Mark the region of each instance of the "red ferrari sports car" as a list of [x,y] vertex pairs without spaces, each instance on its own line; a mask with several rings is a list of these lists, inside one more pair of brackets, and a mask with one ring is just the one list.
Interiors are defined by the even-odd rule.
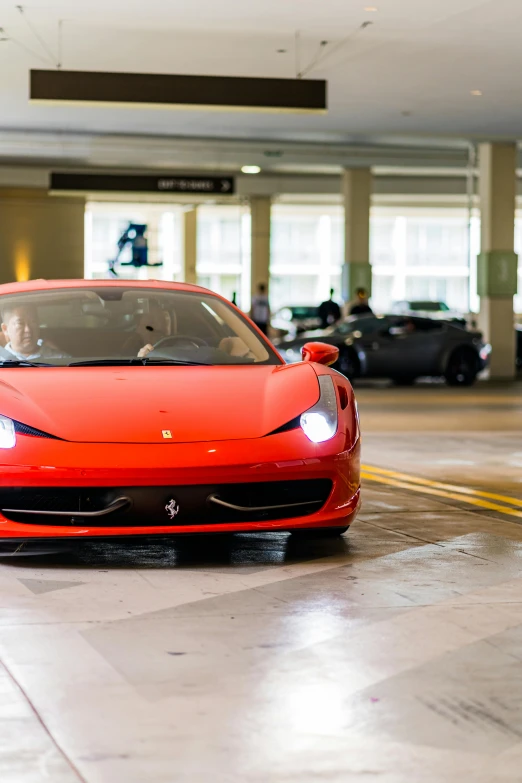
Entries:
[[355,517],[360,501],[360,441],[357,408],[349,381],[328,366],[337,359],[337,348],[317,343],[303,346],[303,362],[287,366],[272,345],[238,309],[221,297],[197,286],[151,281],[37,281],[0,285],[0,543],[23,551],[25,542],[141,535],[249,531],[300,531],[344,532]]

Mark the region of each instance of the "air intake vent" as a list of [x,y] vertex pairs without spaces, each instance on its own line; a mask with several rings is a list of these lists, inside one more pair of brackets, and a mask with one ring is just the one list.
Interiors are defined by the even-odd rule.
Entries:
[[290,421],[276,429],[267,434],[265,437],[272,435],[278,434],[289,431],[294,430],[300,427],[300,422],[301,416],[299,415]]

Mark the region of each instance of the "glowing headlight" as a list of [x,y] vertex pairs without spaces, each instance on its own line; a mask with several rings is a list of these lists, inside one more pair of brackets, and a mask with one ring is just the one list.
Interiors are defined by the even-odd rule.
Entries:
[[301,427],[308,438],[315,443],[320,443],[329,440],[336,434],[338,423],[338,414],[337,399],[335,389],[332,378],[327,375],[319,376],[320,396],[319,401],[311,408],[301,415],[300,421]]
[[13,421],[6,417],[0,415],[0,449],[6,449],[13,448],[16,444],[16,435]]

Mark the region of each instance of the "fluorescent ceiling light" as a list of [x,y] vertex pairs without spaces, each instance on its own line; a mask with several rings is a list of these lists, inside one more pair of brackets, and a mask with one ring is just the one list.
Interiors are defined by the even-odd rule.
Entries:
[[259,166],[255,165],[245,165],[241,167],[241,169],[242,173],[247,174],[256,174],[260,173],[261,169]]

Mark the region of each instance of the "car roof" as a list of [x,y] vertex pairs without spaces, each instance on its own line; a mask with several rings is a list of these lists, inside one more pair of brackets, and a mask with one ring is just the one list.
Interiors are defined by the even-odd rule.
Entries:
[[373,314],[369,313],[356,314],[358,315],[347,316],[343,321],[343,323],[355,323],[359,321],[373,319],[383,320],[388,319],[392,320],[403,319],[407,319],[416,322],[432,322],[438,324],[444,324],[453,325],[449,320],[434,318],[430,318],[429,316],[398,313]]
[[293,304],[295,305],[286,305],[278,309],[282,310],[287,309],[294,310],[298,309],[313,310],[317,310],[319,306],[315,305],[307,305],[309,304],[301,305],[297,305]]
[[129,288],[161,290],[179,291],[204,293],[222,298],[213,292],[197,285],[175,282],[156,280],[122,280],[104,279],[99,280],[73,279],[50,280],[44,279],[35,279],[25,282],[15,282],[0,285],[0,295],[9,294],[14,294],[37,291],[46,291],[60,289],[64,290],[82,288],[122,287]]

